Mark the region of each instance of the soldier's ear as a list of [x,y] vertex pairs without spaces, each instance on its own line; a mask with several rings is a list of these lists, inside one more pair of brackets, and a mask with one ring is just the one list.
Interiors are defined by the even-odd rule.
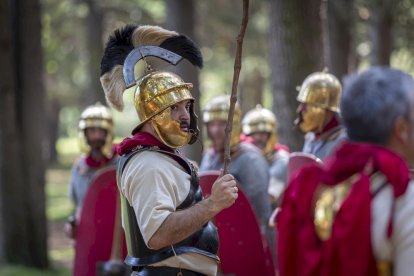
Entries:
[[406,118],[402,117],[398,117],[395,121],[392,136],[394,136],[396,140],[397,139],[398,142],[404,144],[409,143],[410,133],[411,132],[410,123]]

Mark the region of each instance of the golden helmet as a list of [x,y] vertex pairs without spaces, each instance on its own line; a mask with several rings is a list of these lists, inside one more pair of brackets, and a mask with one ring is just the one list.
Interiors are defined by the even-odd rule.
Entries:
[[297,98],[298,101],[306,104],[306,107],[301,107],[297,110],[298,116],[294,123],[305,133],[312,131],[321,131],[324,127],[326,116],[328,111],[339,113],[339,105],[342,89],[339,80],[333,75],[324,70],[323,72],[317,72],[313,73],[306,78],[299,90]]
[[[139,117],[139,125],[132,131],[133,135],[140,130],[145,123],[150,123],[161,141],[171,148],[175,148],[194,143],[197,139],[199,131],[197,125],[197,117],[194,112],[193,97],[190,92],[192,84],[186,83],[178,76],[170,72],[161,71],[167,65],[177,65],[181,60],[185,59],[197,67],[202,68],[203,62],[201,51],[193,41],[185,35],[156,26],[144,25],[140,26],[132,25],[127,25],[118,29],[109,37],[101,62],[101,75],[100,80],[108,102],[117,110],[122,111],[124,106],[122,94],[126,89],[137,85],[134,100],[134,105]],[[170,107],[184,100],[191,100],[189,132],[180,130],[180,123],[171,117]],[[135,73],[135,65],[141,60],[145,61],[145,73]],[[136,76],[142,76],[137,82]]]
[[[203,122],[206,124],[214,120],[222,120],[227,121],[230,107],[230,95],[221,95],[223,96],[218,96],[212,99],[207,103],[205,108],[203,111]],[[232,131],[230,139],[230,149],[240,143],[241,123],[240,125],[241,117],[241,110],[238,104],[236,102],[234,113]]]
[[244,134],[248,136],[258,132],[264,132],[269,133],[269,137],[264,148],[262,150],[265,156],[270,158],[274,151],[275,145],[277,142],[277,121],[275,116],[272,111],[262,107],[261,105],[257,105],[256,108],[251,110],[247,112],[242,121],[242,129]]
[[88,144],[85,134],[85,129],[92,127],[102,128],[108,132],[105,139],[105,144],[102,149],[102,153],[108,158],[112,157],[113,153],[112,147],[113,135],[113,121],[112,114],[109,108],[105,107],[99,101],[94,105],[88,106],[82,113],[80,117],[79,124],[79,134],[80,148],[82,152],[86,154],[90,153],[91,148]]
[[140,122],[133,132],[138,131],[144,124],[150,120],[157,134],[163,143],[173,148],[179,147],[195,142],[198,134],[197,117],[194,111],[193,103],[190,108],[190,132],[183,132],[180,128],[179,122],[172,120],[169,107],[184,100],[188,100],[195,101],[189,90],[194,86],[190,83],[186,83],[177,75],[173,73],[164,71],[157,71],[145,75],[138,83],[137,89],[135,93],[134,103]]
[[306,78],[303,83],[299,90],[297,98],[298,102],[309,104],[336,112],[339,112],[339,103],[341,95],[342,89],[341,85],[338,79],[333,75],[329,73],[324,70],[323,72],[317,72],[313,73]]

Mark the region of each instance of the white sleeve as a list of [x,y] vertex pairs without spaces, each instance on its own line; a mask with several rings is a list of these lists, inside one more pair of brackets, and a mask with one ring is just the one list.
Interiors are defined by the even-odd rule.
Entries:
[[413,275],[414,249],[414,183],[411,181],[405,195],[397,201],[396,210],[397,210],[395,219],[393,236],[394,250],[394,276],[400,276]]
[[171,167],[171,163],[165,163],[164,160],[157,160],[157,164],[148,159],[144,163],[141,158],[133,158],[127,165],[123,173],[121,182],[122,184],[122,192],[133,208],[136,214],[137,222],[145,242],[148,247],[148,242],[164,221],[171,213],[175,211],[178,206],[188,193],[189,185],[187,190],[180,189],[179,185],[177,185],[177,172]]
[[372,239],[374,254],[377,261],[389,261],[393,266],[394,276],[401,276],[412,275],[412,271],[414,251],[414,183],[410,182],[407,190],[404,195],[397,199],[394,213],[393,232],[391,239],[387,239],[387,229],[389,220],[391,213],[391,208],[393,198],[391,186],[387,186],[380,191],[374,198],[372,206]]
[[153,168],[146,171],[140,171],[138,176],[137,171],[133,172],[134,177],[127,182],[124,193],[129,200],[134,209],[139,227],[143,236],[145,242],[148,247],[148,242],[170,213],[175,211],[171,187],[172,183],[163,177],[162,173],[163,172]]

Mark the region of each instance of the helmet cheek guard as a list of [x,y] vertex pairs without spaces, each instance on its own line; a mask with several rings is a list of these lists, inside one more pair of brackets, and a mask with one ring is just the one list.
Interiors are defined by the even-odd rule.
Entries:
[[307,105],[306,111],[302,111],[302,118],[303,118],[299,125],[300,130],[305,133],[313,131],[320,131],[322,130],[326,115],[326,110],[320,107],[309,105]]
[[333,75],[324,70],[323,72],[316,72],[309,75],[304,81],[299,90],[297,101],[303,103],[307,106],[305,111],[300,111],[299,117],[296,121],[302,131],[306,133],[312,131],[318,131],[322,130],[326,115],[327,110],[338,113],[340,113],[339,104],[342,91],[342,87],[338,79]]

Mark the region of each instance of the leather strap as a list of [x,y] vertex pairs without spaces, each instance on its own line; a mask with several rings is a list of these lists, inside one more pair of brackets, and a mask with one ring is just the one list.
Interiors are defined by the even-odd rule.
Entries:
[[147,256],[139,258],[134,257],[130,256],[127,256],[124,262],[128,265],[133,267],[144,266],[158,262],[159,262],[168,258],[176,255],[180,255],[186,253],[195,253],[203,255],[211,258],[217,261],[219,261],[218,257],[211,253],[194,247],[184,246],[174,248],[170,247],[160,252]]
[[177,268],[171,267],[164,267],[166,266],[159,267],[147,266],[138,271],[134,271],[131,275],[132,276],[165,276],[169,275],[194,276],[204,276],[206,275],[200,273],[184,269]]

